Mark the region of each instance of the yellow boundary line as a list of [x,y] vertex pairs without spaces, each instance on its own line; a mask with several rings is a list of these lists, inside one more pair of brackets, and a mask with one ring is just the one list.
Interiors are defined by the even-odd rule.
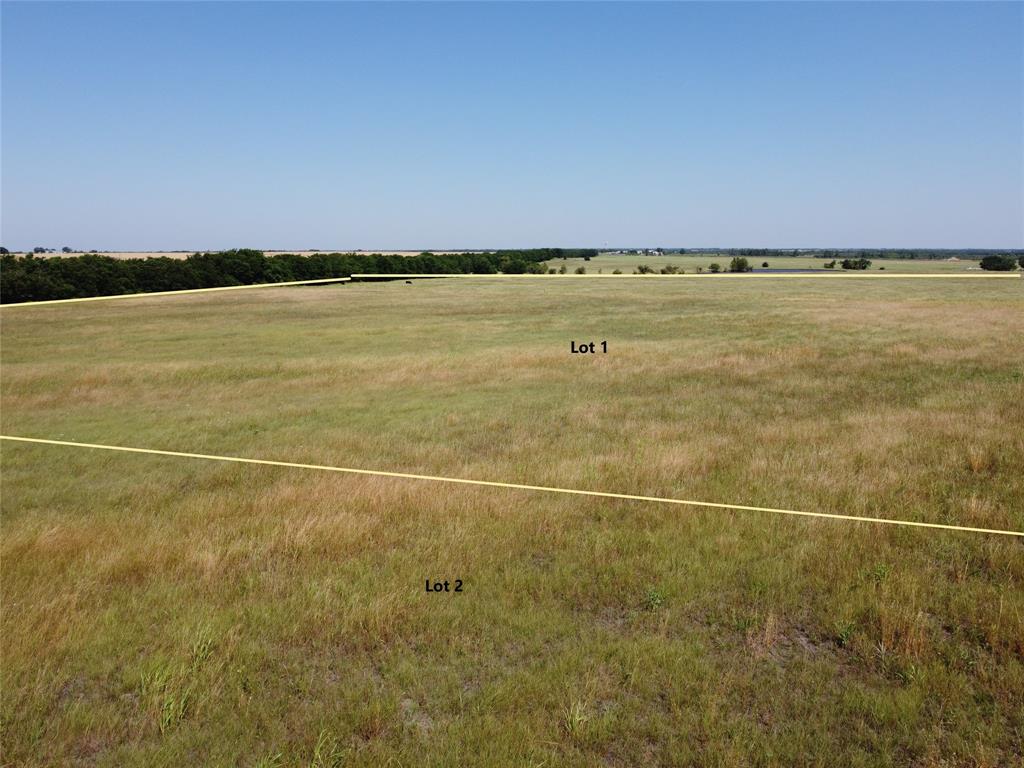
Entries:
[[166,296],[264,288],[319,284],[346,282],[352,281],[350,277],[329,278],[231,286],[225,286],[209,288],[151,292],[145,292],[66,299],[22,302],[0,304],[0,309],[35,306],[76,303],[162,296]]
[[690,500],[651,496],[490,481],[311,464],[130,447],[4,435],[0,435],[0,440],[47,445],[94,449],[141,454],[216,461],[243,464],[314,470],[350,474],[427,481],[583,496],[742,511],[762,512],[785,515],[947,530],[954,531],[1024,537],[1024,532],[1008,530],[981,528],[875,517],[859,516]]
[[733,278],[737,279],[770,278],[834,278],[838,276],[880,279],[884,278],[897,279],[1005,279],[1009,278],[1022,279],[1024,275],[1015,273],[985,274],[927,274],[913,273],[885,274],[837,271],[818,273],[701,273],[667,274],[652,273],[646,274],[543,274],[537,273],[515,274],[459,273],[352,273],[352,279],[402,278],[520,278],[702,278]]

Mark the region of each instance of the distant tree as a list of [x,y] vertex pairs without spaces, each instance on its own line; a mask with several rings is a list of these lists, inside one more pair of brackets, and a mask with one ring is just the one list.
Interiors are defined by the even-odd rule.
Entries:
[[730,262],[728,272],[739,273],[752,271],[752,268],[746,258],[742,257],[734,257]]
[[46,253],[47,249],[44,247],[34,247],[33,249],[33,253],[37,254]]
[[500,266],[500,271],[505,274],[524,274],[527,270],[527,266],[526,262],[518,258],[510,258],[503,261]]
[[765,269],[769,268],[769,263],[765,261],[764,263],[763,261],[761,267]]
[[871,261],[861,256],[854,259],[844,259],[839,265],[845,270],[866,270],[871,265]]
[[619,269],[615,269],[612,273],[614,275],[621,275],[622,273],[623,272]]
[[589,262],[591,260],[591,256],[589,255],[584,255],[583,258],[584,261],[588,261]]
[[1024,270],[1024,255],[1021,255],[1018,259],[1018,264],[1022,270],[1023,268]]
[[825,269],[834,269],[836,265],[836,260],[834,259],[830,262],[828,262],[823,265]]
[[1017,265],[1014,259],[1010,256],[994,255],[990,255],[981,259],[980,264],[981,269],[991,271],[1012,271],[1016,269]]
[[565,263],[561,265],[558,271],[558,274],[566,274],[567,271]]
[[574,271],[574,273],[578,275],[582,275],[586,274],[586,268],[582,266],[578,266]]
[[0,255],[5,255],[9,254],[9,253],[8,249],[4,247],[0,247]]
[[654,274],[655,272],[654,268],[650,267],[650,265],[642,264],[637,267],[635,274]]
[[68,253],[72,253],[73,251],[70,247],[66,246],[65,246],[63,247],[62,248],[62,252],[66,254]]
[[713,263],[708,266],[709,271],[713,273],[717,273],[721,272],[721,266],[717,263]]

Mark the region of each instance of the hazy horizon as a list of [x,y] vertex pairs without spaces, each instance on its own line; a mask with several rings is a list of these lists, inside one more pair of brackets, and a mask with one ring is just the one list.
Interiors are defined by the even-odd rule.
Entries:
[[272,250],[427,250],[549,247],[894,248],[1024,249],[1024,6],[1018,3],[750,4],[682,4],[48,3],[2,3],[2,245],[15,252],[37,247],[132,251],[216,250],[246,246]]

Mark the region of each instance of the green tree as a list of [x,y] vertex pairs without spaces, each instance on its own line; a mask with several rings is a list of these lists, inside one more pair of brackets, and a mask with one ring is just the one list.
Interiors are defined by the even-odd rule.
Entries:
[[721,266],[717,263],[713,263],[709,265],[708,270],[712,273],[717,273],[721,272]]
[[981,269],[991,271],[1013,271],[1017,268],[1017,264],[1011,256],[991,255],[981,259],[980,263]]
[[730,261],[729,268],[729,272],[739,273],[752,271],[752,268],[746,258],[742,257],[735,257]]

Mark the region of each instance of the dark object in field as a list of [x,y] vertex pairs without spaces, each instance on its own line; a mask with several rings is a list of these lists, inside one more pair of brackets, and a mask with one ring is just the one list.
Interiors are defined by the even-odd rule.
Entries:
[[994,255],[990,255],[981,259],[980,266],[982,270],[995,271],[1013,271],[1017,269],[1017,264],[1012,256]]
[[405,283],[411,285],[412,283],[412,281],[410,280],[406,280]]

